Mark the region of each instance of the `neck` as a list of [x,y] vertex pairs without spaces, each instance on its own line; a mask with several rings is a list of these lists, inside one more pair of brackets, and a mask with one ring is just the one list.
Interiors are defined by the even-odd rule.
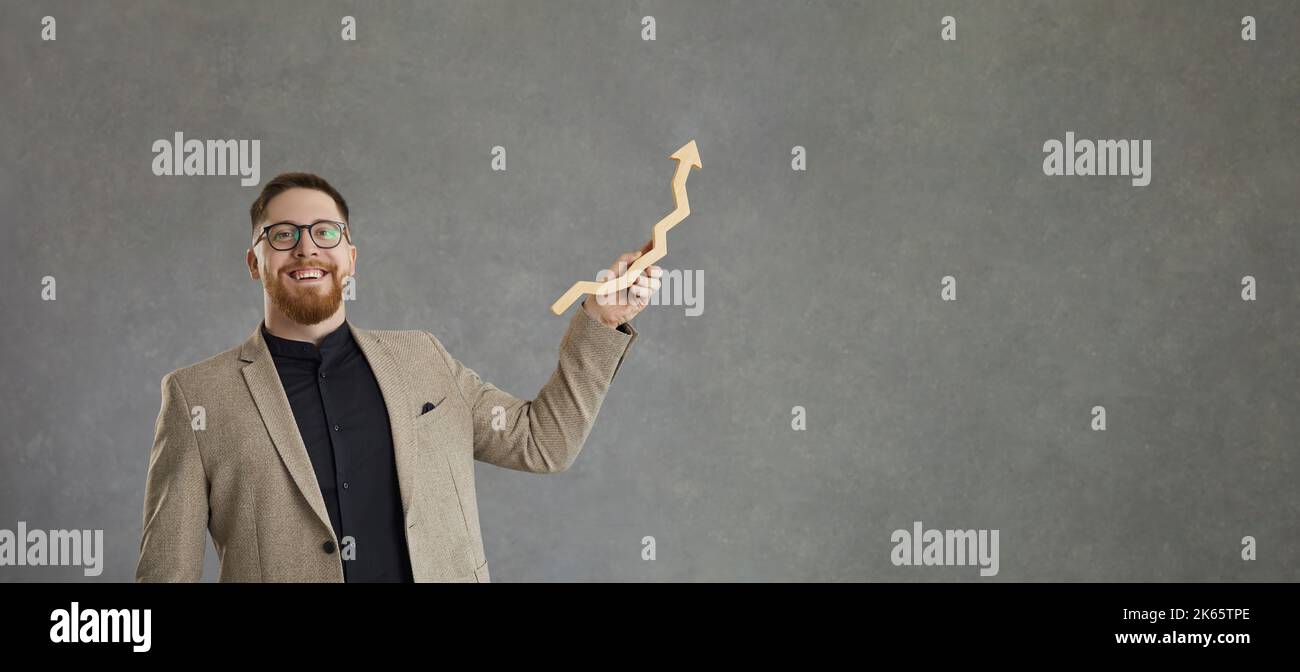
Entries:
[[334,314],[322,322],[312,325],[304,325],[294,321],[273,305],[268,295],[265,300],[264,319],[267,331],[278,337],[290,340],[310,342],[318,347],[326,336],[339,328],[345,322],[345,302],[340,302],[339,307]]

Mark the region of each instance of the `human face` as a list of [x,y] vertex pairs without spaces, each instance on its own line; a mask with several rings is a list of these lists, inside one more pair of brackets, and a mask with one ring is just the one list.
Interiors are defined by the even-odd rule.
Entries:
[[[311,189],[292,188],[276,196],[267,204],[265,220],[258,227],[258,238],[249,252],[250,271],[263,283],[266,294],[275,308],[296,323],[309,326],[325,321],[341,311],[343,283],[355,270],[356,248],[351,244],[350,230],[336,247],[320,248],[305,230],[292,250],[274,250],[260,228],[272,223],[285,222],[307,225],[320,220],[344,221],[332,198],[323,192]],[[299,277],[300,272],[313,269],[319,271],[319,278]]]

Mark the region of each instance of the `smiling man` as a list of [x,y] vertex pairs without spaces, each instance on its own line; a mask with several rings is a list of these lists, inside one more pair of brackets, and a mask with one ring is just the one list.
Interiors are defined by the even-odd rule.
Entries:
[[[663,270],[652,265],[612,302],[588,298],[572,317],[560,345],[557,369],[535,398],[526,401],[502,391],[451,356],[436,337],[426,332],[359,329],[344,318],[343,283],[357,272],[357,254],[345,199],[323,179],[308,173],[285,173],[268,182],[250,209],[252,246],[245,255],[250,276],[264,286],[264,318],[242,345],[165,375],[147,474],[142,537],[136,575],[138,581],[194,581],[201,578],[208,533],[220,557],[220,581],[489,581],[480,530],[474,479],[474,460],[522,471],[550,473],[567,470],[583,447],[606,393],[637,334],[628,321],[649,304]],[[625,268],[639,253],[621,255],[610,269]]]

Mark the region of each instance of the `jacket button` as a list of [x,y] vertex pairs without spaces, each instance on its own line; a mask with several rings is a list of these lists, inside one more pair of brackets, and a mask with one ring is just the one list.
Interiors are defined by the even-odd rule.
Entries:
[[331,554],[335,552],[335,544],[333,540],[328,540],[323,543],[322,547],[323,551],[327,554]]

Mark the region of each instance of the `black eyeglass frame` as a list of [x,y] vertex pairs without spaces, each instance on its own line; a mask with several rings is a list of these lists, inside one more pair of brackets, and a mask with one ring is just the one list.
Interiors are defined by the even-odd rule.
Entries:
[[[350,232],[348,223],[336,220],[320,219],[307,225],[303,225],[288,221],[277,222],[263,227],[262,232],[253,242],[254,247],[264,236],[273,250],[282,251],[293,251],[301,242],[302,238],[301,233],[305,228],[316,245],[322,249],[332,249],[338,246],[337,241],[334,245],[323,246],[314,240],[314,229],[317,225],[325,223],[338,225],[350,243]],[[296,228],[294,245],[285,249],[276,248],[269,238],[269,230],[275,226],[290,225]]]

